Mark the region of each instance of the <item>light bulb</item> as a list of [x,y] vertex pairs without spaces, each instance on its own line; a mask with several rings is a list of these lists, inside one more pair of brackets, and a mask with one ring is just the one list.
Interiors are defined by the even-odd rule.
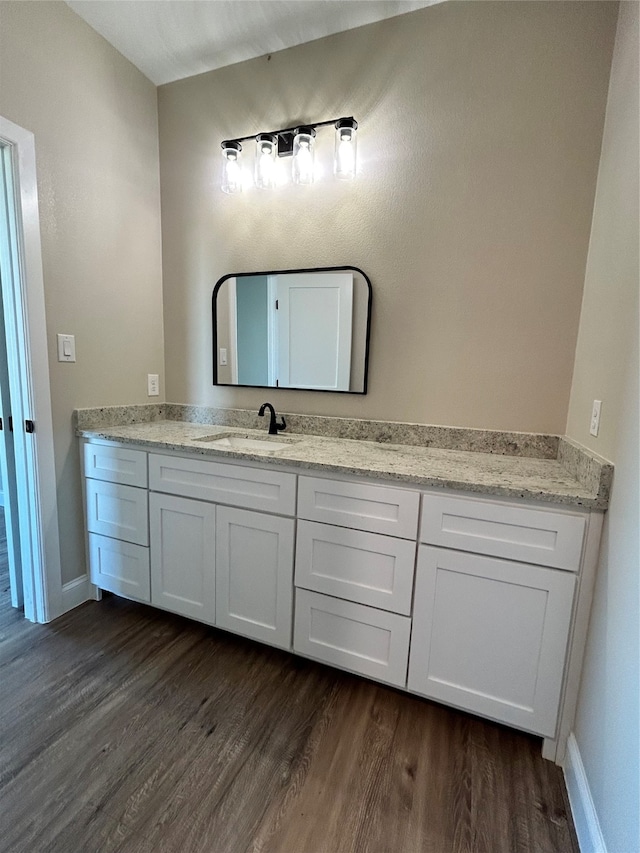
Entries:
[[336,122],[335,152],[334,163],[334,173],[337,178],[344,179],[354,179],[356,172],[356,149],[357,123],[355,119],[345,118]]
[[221,185],[221,189],[226,193],[234,193],[242,191],[242,170],[239,162],[239,158],[242,147],[240,142],[222,142],[223,171]]
[[314,180],[314,144],[315,130],[310,127],[301,127],[296,129],[294,137],[293,148],[292,177],[295,184],[311,184]]
[[274,187],[276,182],[276,158],[277,138],[275,134],[259,134],[256,138],[255,185],[260,188],[267,189]]

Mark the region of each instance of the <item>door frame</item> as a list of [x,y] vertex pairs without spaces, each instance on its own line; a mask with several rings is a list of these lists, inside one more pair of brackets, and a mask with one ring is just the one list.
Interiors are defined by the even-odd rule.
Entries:
[[[8,262],[10,276],[2,281],[10,391],[14,426],[17,496],[23,581],[25,618],[35,622],[49,622],[63,612],[63,604],[52,414],[38,198],[36,176],[35,138],[33,133],[0,116],[0,144],[10,152],[13,193],[13,211],[9,211],[10,248]],[[35,432],[27,433],[24,426],[27,419],[35,423]]]

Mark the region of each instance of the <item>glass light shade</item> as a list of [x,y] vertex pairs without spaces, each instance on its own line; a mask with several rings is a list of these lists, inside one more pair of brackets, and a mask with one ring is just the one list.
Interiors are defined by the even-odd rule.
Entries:
[[221,186],[222,191],[226,193],[234,193],[242,191],[242,170],[239,162],[239,158],[242,147],[240,143],[236,142],[223,142],[222,146],[223,168]]
[[347,180],[355,178],[356,172],[357,128],[357,122],[353,119],[340,119],[336,124],[334,168],[334,174],[337,178]]
[[276,164],[277,136],[274,134],[263,133],[256,136],[256,149],[255,172],[254,178],[256,187],[267,189],[273,188],[276,184]]
[[301,127],[296,129],[293,144],[292,178],[295,184],[311,184],[314,180],[314,146],[315,130],[310,127]]

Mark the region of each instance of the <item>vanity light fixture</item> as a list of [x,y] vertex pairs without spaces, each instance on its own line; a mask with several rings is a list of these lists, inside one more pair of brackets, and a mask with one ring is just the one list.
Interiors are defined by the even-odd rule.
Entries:
[[221,142],[223,159],[222,190],[228,194],[242,191],[242,172],[241,161],[242,143],[251,140],[256,142],[255,162],[253,172],[255,186],[264,189],[276,187],[277,158],[292,157],[291,178],[295,184],[310,184],[314,182],[315,160],[315,145],[316,129],[334,125],[336,134],[335,141],[334,174],[339,179],[354,179],[356,172],[356,134],[358,123],[353,117],[343,117],[313,124],[300,126],[228,140]]

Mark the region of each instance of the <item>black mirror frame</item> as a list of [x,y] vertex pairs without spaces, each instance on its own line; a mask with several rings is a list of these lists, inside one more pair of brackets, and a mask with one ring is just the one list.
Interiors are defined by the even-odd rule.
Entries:
[[358,267],[346,265],[327,267],[275,270],[227,274],[218,280],[213,290],[212,297],[212,321],[213,343],[212,352],[213,360],[213,385],[228,388],[242,387],[255,388],[267,388],[271,391],[309,391],[313,389],[295,388],[285,388],[257,385],[228,384],[218,383],[217,334],[217,324],[216,301],[217,294],[224,282],[231,278],[242,276],[246,277],[260,275],[269,275],[317,272],[353,271],[362,276],[368,288],[367,309],[363,387],[363,391],[340,391],[321,389],[315,390],[311,393],[324,393],[366,395],[368,386],[372,296],[372,286],[369,277]]

